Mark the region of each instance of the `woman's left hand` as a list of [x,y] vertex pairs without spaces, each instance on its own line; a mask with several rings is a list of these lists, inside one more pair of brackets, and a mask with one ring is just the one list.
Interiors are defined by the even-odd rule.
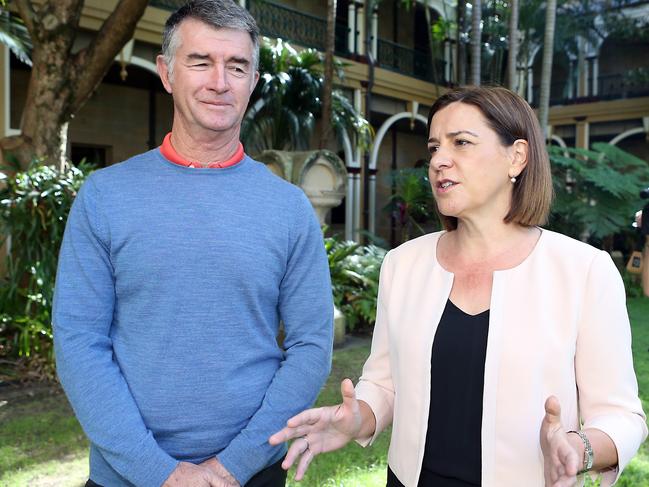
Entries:
[[545,487],[573,487],[577,481],[576,476],[582,461],[578,452],[571,443],[569,436],[561,424],[561,409],[558,399],[554,396],[550,396],[545,403],[545,416],[542,422],[540,432],[540,441],[544,459]]

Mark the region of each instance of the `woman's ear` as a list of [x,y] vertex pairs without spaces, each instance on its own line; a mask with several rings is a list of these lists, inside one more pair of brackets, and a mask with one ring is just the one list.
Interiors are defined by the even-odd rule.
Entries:
[[528,158],[529,145],[527,141],[523,139],[517,139],[510,148],[511,160],[510,177],[516,177],[521,173],[527,164]]

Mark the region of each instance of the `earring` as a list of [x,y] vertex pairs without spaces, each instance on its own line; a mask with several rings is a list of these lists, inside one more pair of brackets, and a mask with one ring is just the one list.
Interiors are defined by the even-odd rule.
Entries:
[[512,176],[510,179],[510,180],[512,183],[512,184],[516,183],[517,179],[515,176]]

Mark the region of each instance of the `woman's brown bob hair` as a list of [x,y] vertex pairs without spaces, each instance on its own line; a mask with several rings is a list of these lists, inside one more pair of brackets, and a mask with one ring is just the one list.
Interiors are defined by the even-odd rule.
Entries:
[[[467,86],[450,91],[438,98],[431,107],[428,118],[428,131],[430,135],[431,121],[437,112],[453,103],[458,102],[474,106],[480,110],[490,128],[496,132],[503,146],[509,147],[518,139],[526,140],[528,144],[528,152],[527,165],[517,177],[517,181],[514,185],[510,210],[504,218],[505,223],[513,222],[526,226],[541,225],[546,223],[553,196],[552,180],[549,160],[540,126],[534,113],[526,101],[510,90],[500,87],[481,87]],[[457,228],[457,218],[443,215],[436,210],[446,230],[453,230]]]

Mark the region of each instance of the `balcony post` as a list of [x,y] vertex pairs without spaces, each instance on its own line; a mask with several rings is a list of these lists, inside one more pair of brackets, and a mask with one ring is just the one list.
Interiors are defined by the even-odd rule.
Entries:
[[348,9],[348,48],[349,52],[353,54],[357,52],[356,43],[356,24],[357,26],[356,17],[356,2],[350,2]]
[[578,117],[576,125],[576,148],[588,149],[589,145],[589,123],[585,117]]
[[592,80],[593,78],[592,87],[592,95],[597,96],[599,92],[599,59],[597,55],[592,58]]
[[571,99],[575,97],[574,75],[575,73],[575,60],[569,57],[569,62],[568,85],[568,98]]
[[365,34],[365,8],[363,4],[359,4],[357,7],[356,26],[357,26],[356,33],[356,52],[360,55],[365,55],[365,43],[364,41],[366,37]]
[[533,101],[533,70],[532,66],[528,66],[527,71],[527,100],[530,105]]
[[378,9],[375,7],[372,13],[371,24],[371,41],[372,51],[371,55],[375,61],[377,59],[378,51]]

